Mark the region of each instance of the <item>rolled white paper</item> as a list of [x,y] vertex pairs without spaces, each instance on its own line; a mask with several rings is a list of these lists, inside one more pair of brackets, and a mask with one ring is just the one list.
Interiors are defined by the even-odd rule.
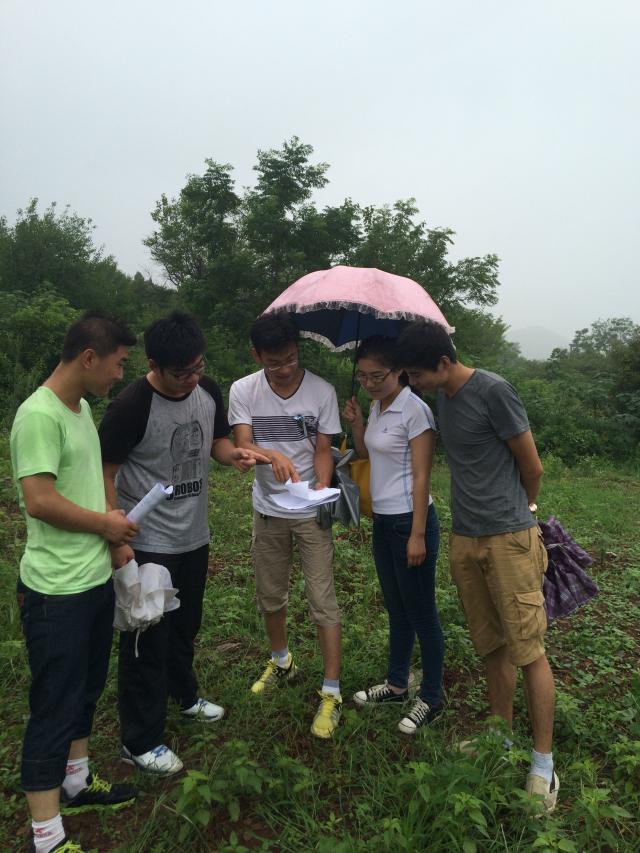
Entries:
[[142,520],[160,503],[173,493],[173,486],[169,484],[166,488],[157,482],[153,487],[138,504],[131,509],[127,516],[127,518],[135,523],[139,523]]

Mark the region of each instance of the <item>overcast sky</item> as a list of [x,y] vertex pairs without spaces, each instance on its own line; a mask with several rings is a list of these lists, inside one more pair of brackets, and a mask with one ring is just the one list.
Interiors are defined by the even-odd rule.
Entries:
[[202,173],[206,157],[233,164],[239,188],[252,183],[256,150],[277,147],[294,134],[314,146],[317,160],[330,163],[330,184],[317,198],[318,204],[339,203],[346,195],[363,204],[380,204],[414,196],[428,225],[453,227],[457,233],[454,257],[495,252],[501,257],[499,314],[515,329],[541,324],[569,339],[574,331],[602,317],[628,316],[640,324],[640,283],[638,274],[640,111],[640,4],[635,0],[451,0],[447,2],[387,0],[234,0],[0,0],[0,212],[13,222],[16,210],[36,195],[45,207],[52,199],[95,221],[97,238],[125,272],[156,272],[141,241],[152,229],[150,212],[161,193],[177,194],[189,173]]

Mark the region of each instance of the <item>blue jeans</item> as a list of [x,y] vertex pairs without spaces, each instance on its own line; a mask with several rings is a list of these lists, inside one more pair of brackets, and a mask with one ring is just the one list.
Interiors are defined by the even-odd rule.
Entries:
[[64,595],[47,595],[34,591],[18,581],[17,592],[31,675],[29,698],[30,713],[24,737],[21,772],[22,787],[26,791],[43,791],[58,788],[64,779],[69,750],[72,742],[89,736],[97,703],[106,682],[113,630],[114,606],[113,582],[110,578],[106,583],[81,593]]
[[395,687],[407,689],[408,679],[415,635],[420,643],[423,674],[419,696],[433,708],[442,704],[442,679],[444,652],[444,638],[435,601],[435,574],[440,535],[438,516],[433,503],[429,508],[425,533],[426,557],[421,565],[408,567],[406,549],[412,525],[412,513],[393,515],[374,514],[373,535],[373,554],[389,620],[390,627],[388,682]]

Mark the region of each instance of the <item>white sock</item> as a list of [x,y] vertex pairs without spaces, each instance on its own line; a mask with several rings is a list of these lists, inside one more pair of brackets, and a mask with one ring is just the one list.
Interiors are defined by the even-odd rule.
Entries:
[[552,753],[539,753],[534,749],[531,754],[532,760],[530,771],[530,773],[543,777],[551,785],[553,778],[553,757]]
[[326,677],[323,681],[322,690],[323,693],[330,694],[337,696],[340,696],[340,689],[339,680],[327,679]]
[[278,666],[285,669],[288,663],[289,653],[288,647],[283,648],[285,649],[272,651],[271,655],[272,659],[276,660]]
[[89,774],[88,757],[77,759],[70,759],[67,761],[65,778],[62,784],[62,787],[67,797],[72,798],[74,797],[87,786],[87,779]]
[[32,821],[32,828],[36,853],[49,853],[50,850],[64,839],[65,835],[60,812],[54,817],[45,821]]

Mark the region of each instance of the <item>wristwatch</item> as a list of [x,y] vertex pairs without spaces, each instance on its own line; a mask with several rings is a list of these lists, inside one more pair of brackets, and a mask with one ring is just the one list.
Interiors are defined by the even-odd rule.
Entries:
[[536,513],[538,509],[537,503],[533,502],[529,504],[529,509],[532,513]]

